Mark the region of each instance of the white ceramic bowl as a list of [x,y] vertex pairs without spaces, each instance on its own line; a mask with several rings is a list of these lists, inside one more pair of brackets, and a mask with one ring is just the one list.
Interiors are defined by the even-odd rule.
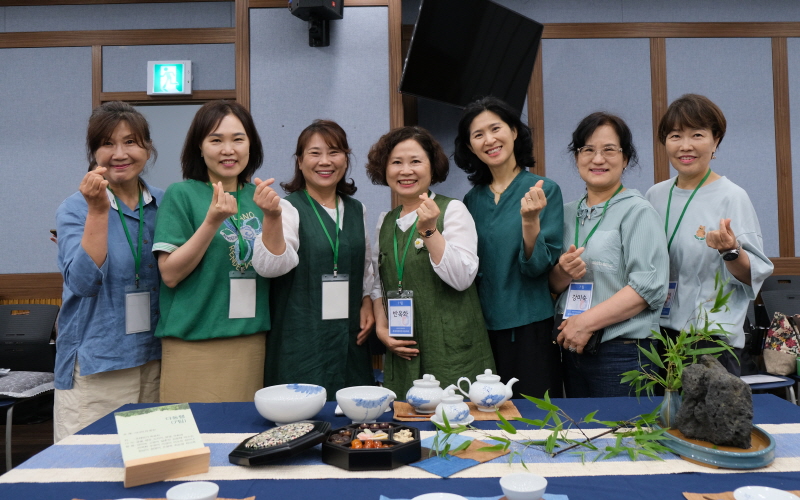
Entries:
[[256,392],[254,399],[257,410],[265,418],[277,424],[283,424],[310,419],[319,413],[326,401],[327,395],[325,388],[317,385],[309,384],[284,384],[263,388]]
[[773,488],[761,486],[745,486],[734,490],[733,495],[736,500],[797,500],[797,496],[789,492]]
[[354,422],[374,422],[388,408],[390,403],[397,398],[394,392],[386,388],[374,386],[355,386],[341,389],[337,391],[336,396],[337,402],[344,414]]
[[547,481],[544,477],[529,473],[515,473],[500,478],[500,485],[503,492],[508,500],[540,500],[544,494],[547,486]]
[[216,500],[218,495],[219,490],[219,486],[212,482],[202,481],[197,481],[179,484],[169,489],[166,494],[167,500]]

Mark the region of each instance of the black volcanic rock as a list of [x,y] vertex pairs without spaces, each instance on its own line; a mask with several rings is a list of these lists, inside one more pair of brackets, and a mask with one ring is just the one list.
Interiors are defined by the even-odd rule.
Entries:
[[682,403],[676,417],[677,427],[686,437],[708,441],[716,445],[737,447],[745,449],[750,449],[753,414],[751,389],[744,381],[728,372],[712,355],[702,355],[698,362],[685,368],[682,375],[682,380],[684,393]]

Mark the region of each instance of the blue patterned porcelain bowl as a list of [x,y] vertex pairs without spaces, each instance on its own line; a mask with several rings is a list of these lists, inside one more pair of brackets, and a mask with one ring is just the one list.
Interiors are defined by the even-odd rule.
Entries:
[[317,385],[316,384],[287,384],[271,386],[261,389],[255,393],[254,401],[258,412],[265,418],[277,424],[284,424],[313,418],[320,411],[326,402],[327,396],[325,388]]
[[374,422],[388,408],[390,403],[397,398],[394,392],[386,388],[374,386],[355,386],[338,390],[336,394],[336,399],[338,404],[346,416],[354,422]]

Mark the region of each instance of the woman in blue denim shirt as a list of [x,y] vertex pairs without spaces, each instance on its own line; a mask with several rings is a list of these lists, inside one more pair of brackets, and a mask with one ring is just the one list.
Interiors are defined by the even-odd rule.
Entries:
[[56,442],[74,433],[125,403],[158,402],[161,351],[159,341],[153,335],[158,319],[159,274],[152,248],[156,211],[164,191],[147,185],[140,176],[149,159],[156,156],[146,119],[130,105],[120,102],[108,102],[96,108],[90,117],[87,135],[87,154],[90,164],[77,192],[65,200],[57,210],[58,264],[64,280],[62,306],[59,318],[55,375],[54,436]]

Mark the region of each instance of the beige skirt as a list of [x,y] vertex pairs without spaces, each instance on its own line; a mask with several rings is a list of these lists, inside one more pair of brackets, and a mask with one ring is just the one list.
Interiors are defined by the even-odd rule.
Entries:
[[162,351],[160,403],[205,402],[252,402],[255,392],[263,387],[266,333],[261,333],[238,337],[197,341],[185,341],[180,339],[167,337],[162,338]]

